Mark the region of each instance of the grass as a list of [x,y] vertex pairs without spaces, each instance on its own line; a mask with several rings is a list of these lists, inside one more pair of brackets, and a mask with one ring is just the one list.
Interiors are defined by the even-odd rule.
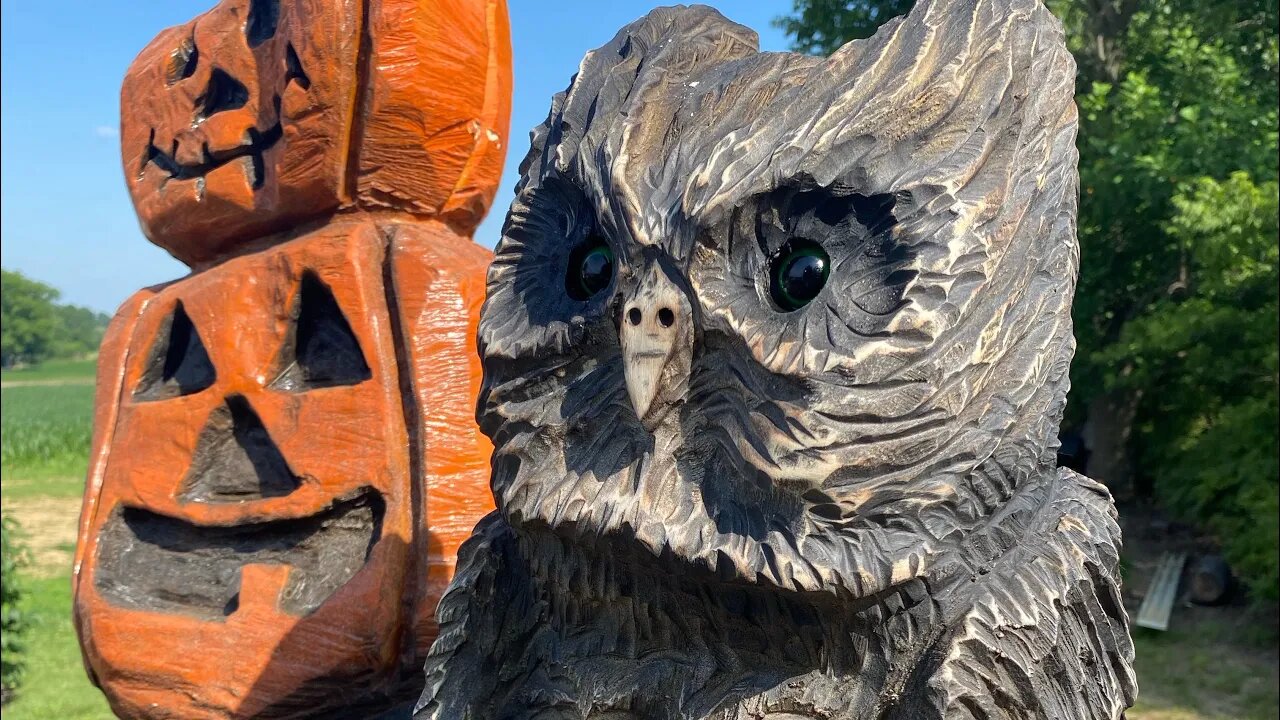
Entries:
[[[3,371],[0,392],[0,473],[4,500],[50,497],[75,499],[82,494],[91,434],[95,361],[50,361],[37,367]],[[22,582],[25,594],[21,604],[31,624],[24,639],[26,672],[15,699],[4,707],[5,720],[42,720],[46,718],[65,718],[69,720],[92,720],[112,718],[103,695],[89,682],[84,670],[71,617],[70,579],[64,568],[52,577],[41,577],[32,567]],[[76,503],[65,504],[73,513]]]
[[1251,613],[1238,608],[1188,608],[1177,608],[1171,630],[1162,632],[1133,628],[1140,693],[1136,706],[1128,713],[1129,720],[1274,720],[1280,707],[1280,697],[1274,640],[1267,630],[1258,631],[1265,623],[1255,623]]
[[26,594],[23,603],[31,624],[24,640],[26,670],[16,698],[4,707],[4,720],[46,720],[52,718],[68,720],[108,720],[113,717],[101,692],[90,684],[84,669],[71,616],[70,578],[66,575],[41,579],[25,578],[22,583]]
[[95,377],[96,359],[85,360],[58,360],[48,361],[36,366],[21,369],[0,371],[0,380],[6,383],[15,382],[51,382],[55,381],[92,383]]
[[4,436],[0,450],[0,464],[4,497],[56,496],[75,497],[81,493],[90,444],[93,409],[93,386],[85,384],[63,384],[59,385],[25,385],[0,388],[0,435]]

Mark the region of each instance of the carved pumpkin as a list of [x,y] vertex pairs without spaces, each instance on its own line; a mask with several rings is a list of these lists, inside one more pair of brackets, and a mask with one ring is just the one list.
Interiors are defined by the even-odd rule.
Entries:
[[457,547],[493,503],[487,488],[489,445],[474,424],[480,374],[474,334],[490,255],[467,237],[488,208],[501,171],[510,89],[509,43],[503,2],[387,0],[227,0],[186,26],[165,31],[139,56],[125,81],[122,142],[129,187],[147,237],[197,269],[187,278],[136,293],[117,312],[100,351],[94,442],[76,557],[75,616],[88,671],[120,716],[146,718],[361,716],[417,697],[423,658],[436,634],[434,608],[452,573]]
[[[434,630],[432,611],[451,573],[454,552],[476,519],[493,507],[485,489],[487,449],[469,417],[480,371],[472,349],[488,252],[438,226],[355,223],[334,225],[131,299],[117,317],[103,349],[120,362],[101,368],[96,462],[90,477],[100,483],[84,538],[76,608],[90,667],[118,710],[129,716],[152,716],[152,702],[181,717],[263,716],[350,701],[373,703],[410,694]],[[430,329],[416,343],[405,336],[426,322]],[[438,248],[449,245],[451,259],[444,263]]]
[[226,0],[188,24],[163,31],[140,53],[126,76],[122,90],[121,144],[127,184],[146,236],[189,265],[205,265],[266,235],[348,208],[387,209],[440,217],[461,233],[471,232],[488,210],[501,168],[510,101],[510,54],[505,3],[500,0]]

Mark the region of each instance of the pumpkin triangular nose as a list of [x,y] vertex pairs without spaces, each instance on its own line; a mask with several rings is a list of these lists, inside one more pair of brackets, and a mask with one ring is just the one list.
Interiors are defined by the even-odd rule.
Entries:
[[227,398],[225,403],[212,412],[198,439],[191,467],[181,485],[178,495],[180,502],[235,502],[288,495],[300,486],[300,480],[290,470],[287,463],[255,412],[243,396],[234,395]]

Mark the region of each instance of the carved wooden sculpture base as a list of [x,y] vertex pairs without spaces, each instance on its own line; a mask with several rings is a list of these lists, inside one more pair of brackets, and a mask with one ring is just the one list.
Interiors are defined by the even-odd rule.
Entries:
[[479,333],[485,369],[479,420],[495,445],[492,485],[498,507],[463,548],[456,577],[437,611],[442,630],[427,663],[420,718],[704,718],[735,719],[1120,718],[1134,697],[1133,654],[1118,588],[1119,529],[1105,488],[1053,465],[1072,352],[1070,306],[1077,268],[1074,67],[1057,23],[1036,0],[924,0],[906,17],[826,58],[757,52],[754,34],[705,8],[656,10],[589,55],[535,137],[492,270]]

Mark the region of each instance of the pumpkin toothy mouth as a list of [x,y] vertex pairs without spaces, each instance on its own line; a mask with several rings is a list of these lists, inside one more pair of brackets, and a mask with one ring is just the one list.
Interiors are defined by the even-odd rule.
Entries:
[[277,601],[280,610],[301,617],[313,612],[360,570],[380,537],[385,502],[377,492],[367,487],[350,498],[336,502],[315,515],[301,518],[253,522],[235,526],[203,526],[136,507],[118,506],[102,528],[93,585],[110,603],[129,609],[185,614],[208,620],[222,620],[236,612],[240,603],[242,569],[248,565],[285,565],[291,569]]
[[243,158],[250,159],[246,171],[251,185],[255,190],[264,183],[263,154],[283,137],[282,124],[278,122],[264,132],[251,127],[247,131],[249,141],[230,150],[216,153],[210,151],[207,144],[203,147],[204,161],[197,163],[182,163],[176,160],[178,141],[174,140],[172,149],[167,153],[154,144],[156,130],[152,129],[144,157],[142,171],[151,163],[166,173],[169,179],[185,180],[202,178],[219,167]]

